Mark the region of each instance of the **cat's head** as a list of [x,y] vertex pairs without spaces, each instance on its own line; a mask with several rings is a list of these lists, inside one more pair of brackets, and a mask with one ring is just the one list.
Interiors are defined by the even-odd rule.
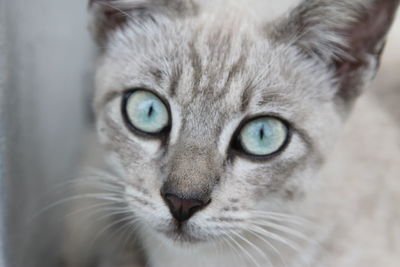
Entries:
[[236,1],[133,0],[129,1],[91,0],[91,6],[94,16],[92,28],[99,45],[102,49],[98,67],[95,104],[99,137],[113,166],[120,174],[125,202],[142,222],[154,230],[175,240],[188,241],[205,241],[245,228],[258,219],[271,215],[270,211],[287,211],[293,202],[305,196],[332,145],[353,102],[376,72],[386,36],[399,0],[306,0],[286,15],[270,20],[266,9],[264,18],[252,15],[251,8],[242,9]]

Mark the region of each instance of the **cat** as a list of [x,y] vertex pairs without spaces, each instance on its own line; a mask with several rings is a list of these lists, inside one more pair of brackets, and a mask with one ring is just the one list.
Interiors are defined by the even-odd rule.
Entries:
[[[94,216],[73,216],[69,221],[66,244],[67,267],[121,267],[224,266],[349,267],[396,266],[400,263],[398,210],[395,203],[400,203],[397,178],[400,170],[394,165],[387,165],[378,171],[369,168],[368,154],[382,155],[382,161],[400,156],[389,141],[397,138],[395,129],[384,134],[380,131],[392,123],[377,106],[372,98],[361,98],[354,113],[350,115],[356,101],[376,74],[388,31],[393,21],[399,0],[306,0],[302,1],[142,0],[113,1],[109,0],[90,0],[89,7],[92,14],[91,30],[100,49],[97,69],[94,105],[99,144],[91,146],[101,151],[90,152],[90,157],[105,155],[106,169],[80,181],[78,196],[89,199],[86,210],[97,210]],[[361,129],[368,132],[377,143],[371,144],[353,133]],[[343,126],[346,120],[352,121],[347,128]],[[82,204],[75,206],[78,215]]]

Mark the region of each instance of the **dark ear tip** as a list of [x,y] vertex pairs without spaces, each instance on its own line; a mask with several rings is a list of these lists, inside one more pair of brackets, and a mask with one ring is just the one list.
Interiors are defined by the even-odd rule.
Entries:
[[383,4],[381,5],[386,5],[388,10],[389,10],[395,14],[398,7],[400,3],[400,0],[375,0],[376,4],[376,5]]

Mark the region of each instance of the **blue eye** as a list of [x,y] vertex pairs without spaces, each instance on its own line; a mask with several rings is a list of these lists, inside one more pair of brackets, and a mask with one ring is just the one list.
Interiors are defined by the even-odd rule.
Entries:
[[262,117],[251,121],[244,125],[244,127],[240,130],[239,135],[239,140],[241,148],[247,153],[252,155],[259,156],[267,156],[276,152],[281,148],[282,148],[286,141],[288,136],[288,130],[286,125],[281,120],[271,117]]
[[161,100],[161,99],[154,94],[148,91],[142,90],[138,90],[128,93],[125,99],[125,103],[123,107],[124,108],[123,112],[132,126],[138,130],[144,132],[144,133],[155,134],[159,133],[166,128],[169,124],[170,119],[169,117],[169,113],[166,106]]

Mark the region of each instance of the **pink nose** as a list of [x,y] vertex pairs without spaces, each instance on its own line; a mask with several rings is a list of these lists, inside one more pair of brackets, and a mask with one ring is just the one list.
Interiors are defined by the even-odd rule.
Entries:
[[162,195],[169,208],[171,213],[175,219],[179,222],[183,222],[187,220],[198,211],[207,205],[209,203],[204,203],[203,201],[195,199],[184,199],[170,193],[167,193]]

